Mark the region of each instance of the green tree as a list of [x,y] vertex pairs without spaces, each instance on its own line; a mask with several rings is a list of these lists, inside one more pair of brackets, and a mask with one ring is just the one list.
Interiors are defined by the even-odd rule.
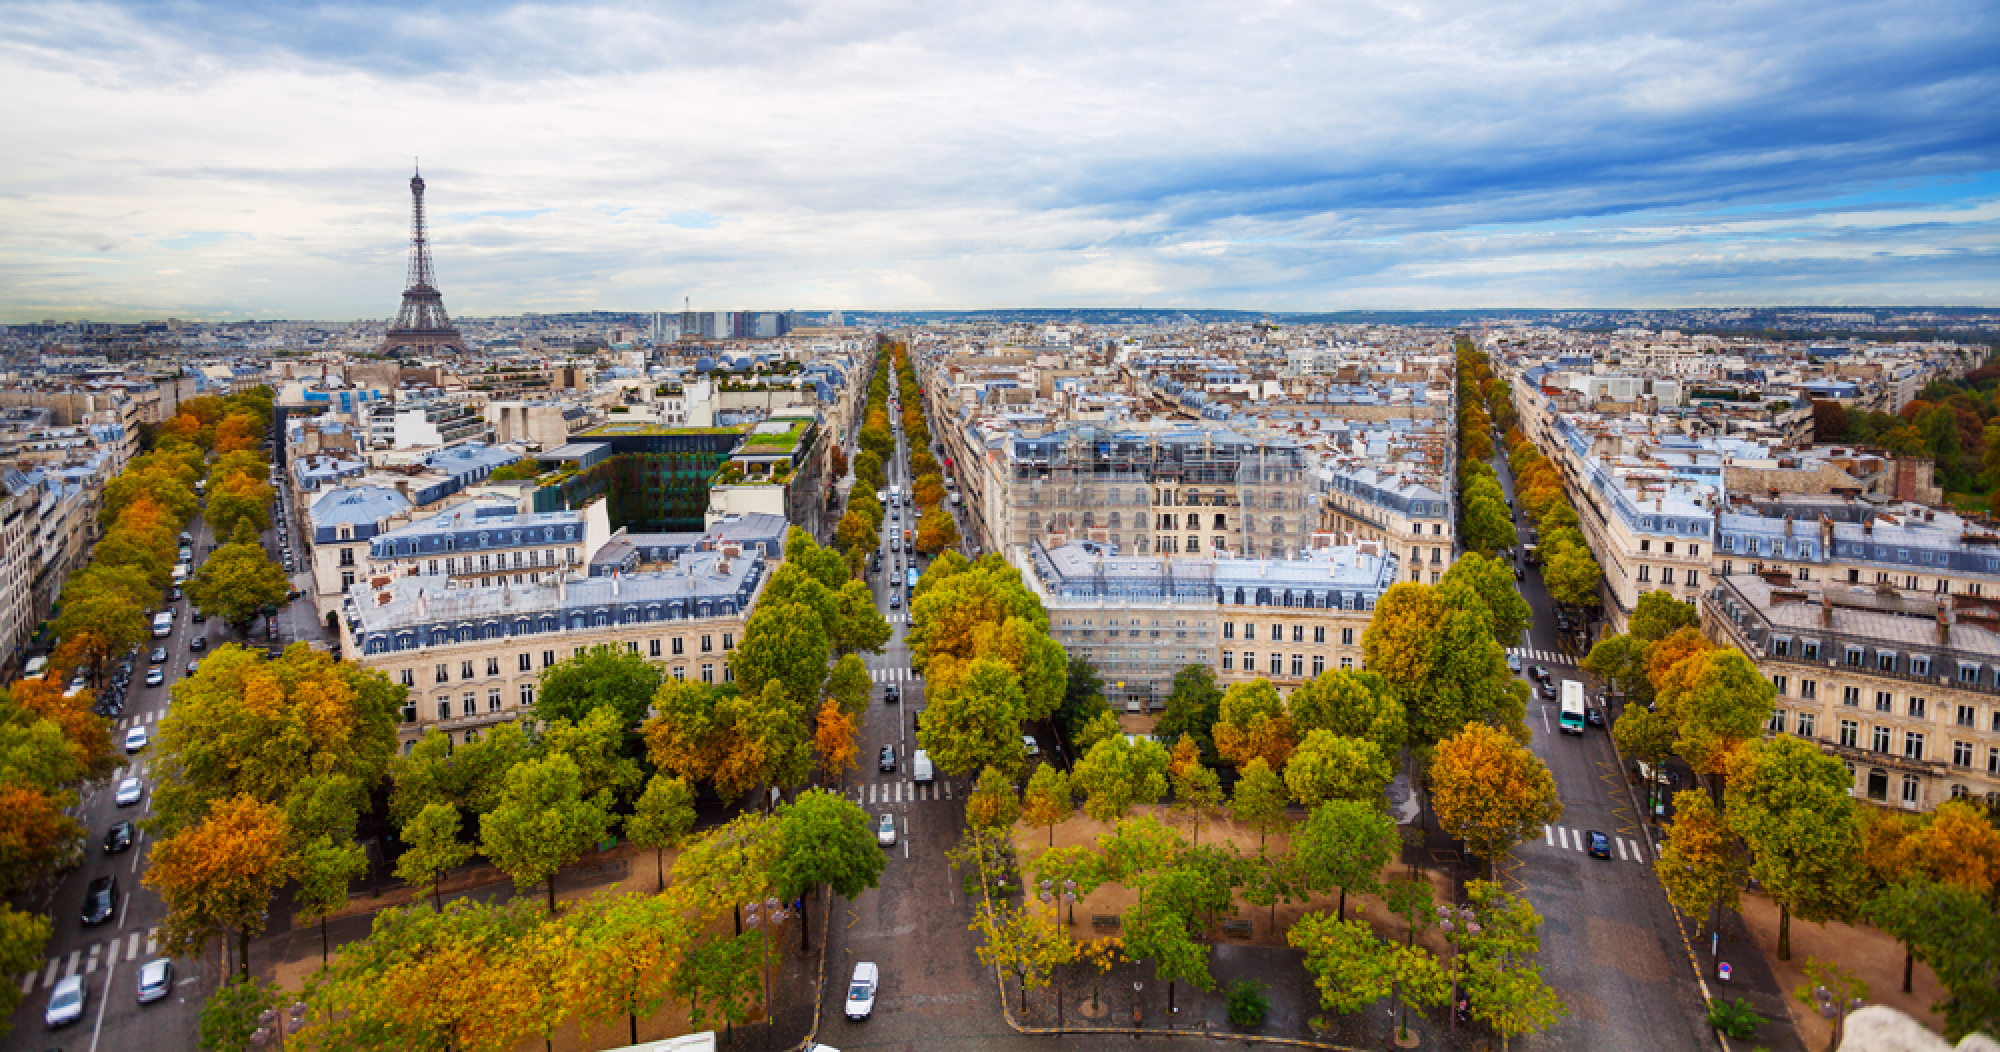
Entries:
[[264,980],[246,978],[233,981],[225,980],[220,987],[202,1006],[199,1016],[199,1047],[206,1052],[248,1052],[252,1048],[251,1039],[261,1026],[259,1017],[266,1011],[279,1009],[285,1000],[284,991],[274,984]]
[[852,718],[857,718],[867,711],[872,691],[872,677],[864,659],[857,654],[849,653],[834,662],[823,688],[825,696],[835,701],[842,711]]
[[1334,800],[1314,808],[1305,823],[1294,833],[1292,847],[1297,870],[1304,888],[1315,891],[1340,890],[1338,916],[1344,920],[1345,902],[1348,892],[1375,893],[1381,889],[1381,871],[1392,862],[1402,844],[1392,819],[1377,806],[1344,800]]
[[1223,692],[1217,685],[1212,671],[1204,664],[1190,664],[1182,667],[1174,676],[1172,691],[1153,731],[1161,740],[1178,742],[1184,736],[1191,736],[1201,750],[1202,759],[1209,764],[1220,761],[1213,738],[1213,729],[1220,717],[1220,708]]
[[1947,1037],[1956,1041],[1973,1032],[2000,1030],[2000,918],[1989,901],[1969,890],[1948,883],[1918,880],[1893,884],[1868,903],[1867,919],[1906,945],[1905,988],[1907,993],[1911,959],[1924,961],[1946,991],[1944,999],[1931,1007],[1945,1016]]
[[1342,736],[1325,730],[1315,730],[1310,733],[1294,752],[1284,771],[1284,780],[1294,799],[1309,809],[1331,799],[1380,803],[1385,789],[1395,772],[1393,764],[1376,743],[1368,739]]
[[1365,921],[1348,921],[1317,911],[1301,917],[1287,932],[1287,942],[1304,953],[1306,969],[1314,978],[1324,1010],[1347,1016],[1391,994],[1394,985],[1393,952],[1396,948],[1379,940]]
[[566,755],[576,762],[582,778],[582,791],[587,797],[603,790],[610,793],[615,805],[626,802],[641,785],[642,775],[637,761],[626,755],[628,728],[620,714],[607,704],[588,710],[579,722],[552,720],[538,728],[535,744],[542,755]]
[[1075,741],[1083,728],[1100,715],[1109,714],[1110,710],[1103,694],[1103,683],[1089,659],[1073,655],[1069,660],[1062,699],[1059,703],[1054,718]]
[[768,682],[777,681],[783,686],[786,696],[798,702],[816,699],[830,663],[831,649],[825,620],[809,606],[795,602],[760,601],[745,626],[742,640],[729,658],[729,665],[744,697],[761,697]]
[[[1185,904],[1172,894],[1172,882],[1154,879],[1141,887],[1136,905],[1127,910],[1123,918],[1124,948],[1130,959],[1153,961],[1156,978],[1169,982],[1169,1004],[1173,1003],[1175,983],[1187,982],[1205,991],[1215,987],[1207,965],[1208,948],[1193,938],[1189,930],[1194,918],[1183,910]],[[1190,879],[1192,875],[1182,874],[1182,880]]]
[[577,951],[568,955],[563,984],[564,999],[586,1018],[626,1017],[630,1043],[638,1043],[637,1018],[654,1014],[670,994],[674,974],[695,935],[690,925],[671,900],[660,896],[616,894],[592,898],[566,919]]
[[[1170,779],[1174,794],[1175,807],[1189,815],[1194,829],[1194,841],[1198,846],[1202,823],[1207,816],[1221,806],[1224,798],[1218,773],[1201,762],[1198,753],[1192,761],[1175,765],[1170,768]],[[1182,740],[1192,745],[1191,736]]]
[[[1447,570],[1442,583],[1463,583],[1484,603],[1490,620],[1494,637],[1503,647],[1515,645],[1532,622],[1532,613],[1527,602],[1516,588],[1511,569],[1506,562],[1473,552],[1461,557]],[[1510,544],[1513,530],[1510,523],[1505,527]]]
[[1601,569],[1588,550],[1580,546],[1558,550],[1545,561],[1542,572],[1543,583],[1556,602],[1575,606],[1594,607],[1600,604],[1598,587],[1603,575]]
[[411,884],[428,884],[432,887],[434,910],[442,912],[441,883],[448,871],[463,864],[472,856],[473,848],[459,839],[461,820],[457,806],[442,802],[432,802],[425,805],[400,831],[405,848],[396,865],[394,876]]
[[214,552],[186,582],[186,594],[195,607],[205,614],[221,619],[239,632],[246,632],[252,619],[266,607],[274,607],[285,600],[290,590],[289,582],[281,568],[272,562],[261,547],[253,544],[229,543]]
[[[825,790],[809,790],[777,810],[774,852],[770,868],[770,885],[782,901],[798,899],[822,883],[844,898],[854,898],[867,888],[876,887],[885,863],[867,813],[841,795]],[[806,913],[800,913],[801,950],[810,947]]]
[[1730,766],[1726,811],[1729,828],[1743,839],[1753,858],[1751,873],[1779,905],[1778,958],[1790,960],[1789,924],[1793,914],[1817,922],[1844,917],[1861,903],[1860,831],[1850,791],[1851,780],[1839,759],[1823,753],[1812,743],[1788,734],[1748,743],[1736,752]]
[[1075,899],[1069,899],[1069,922],[1074,924],[1074,901],[1086,896],[1106,882],[1104,862],[1096,852],[1082,846],[1045,849],[1034,861],[1037,880],[1053,889],[1069,889],[1073,883]]
[[879,653],[891,637],[892,631],[887,621],[877,610],[872,592],[867,584],[858,580],[848,580],[835,594],[837,614],[829,639],[835,654],[852,655],[860,652]]
[[1004,903],[995,904],[989,899],[978,906],[971,929],[983,937],[975,952],[983,966],[1003,969],[1015,974],[1021,998],[1021,1010],[1025,1012],[1027,991],[1046,986],[1054,969],[1074,958],[1074,945],[1047,912],[1030,907],[1017,907]]
[[1309,737],[1312,731],[1327,731],[1339,736],[1371,740],[1385,757],[1393,758],[1402,748],[1407,737],[1406,709],[1382,676],[1372,672],[1347,669],[1331,669],[1297,687],[1285,701],[1295,732]]
[[1219,719],[1213,731],[1218,752],[1232,763],[1243,765],[1253,758],[1264,758],[1273,769],[1281,768],[1289,758],[1296,739],[1283,699],[1268,679],[1260,679],[1234,684],[1225,692],[1219,707]]
[[635,843],[655,850],[659,891],[665,891],[664,866],[664,851],[679,844],[692,827],[696,817],[692,790],[685,779],[657,773],[651,778],[636,804],[635,812],[626,822],[626,834]]
[[1485,1023],[1501,1036],[1504,1050],[1512,1038],[1553,1025],[1565,1011],[1559,998],[1542,979],[1538,962],[1540,918],[1531,904],[1487,881],[1470,881],[1465,889],[1479,926],[1462,938],[1459,968],[1476,1019]]
[[1461,526],[1461,538],[1471,554],[1488,555],[1513,545],[1516,535],[1511,515],[1503,501],[1484,494],[1471,497],[1464,502]]
[[1613,737],[1619,749],[1627,756],[1646,765],[1651,773],[1647,787],[1649,813],[1654,810],[1659,792],[1658,780],[1661,768],[1672,751],[1672,744],[1675,737],[1674,728],[1664,715],[1635,704],[1628,704],[1614,722],[1612,728]]
[[941,771],[954,776],[966,775],[990,766],[1012,775],[1018,772],[1025,758],[1019,729],[1026,716],[1026,701],[1015,672],[1002,661],[982,657],[963,669],[962,675],[932,678],[923,722],[917,741]]
[[[1740,745],[1760,735],[1768,724],[1774,705],[1775,687],[1737,648],[1713,648],[1689,660],[1699,662],[1687,679],[1687,689],[1661,693],[1660,704],[1679,729],[1674,750],[1704,774],[1719,776],[1726,771],[1730,757]],[[1691,670],[1676,669],[1677,676]]]
[[300,887],[294,897],[298,919],[305,922],[318,921],[322,945],[322,966],[327,963],[330,952],[326,918],[346,905],[351,881],[367,872],[368,864],[365,849],[358,843],[336,843],[331,837],[318,836],[302,847],[296,856]]
[[719,1020],[729,1027],[747,1022],[760,996],[758,969],[762,948],[759,933],[752,932],[731,937],[717,935],[696,941],[672,976],[672,993],[689,1004],[691,1028],[701,1029]]
[[519,887],[546,882],[549,914],[556,913],[555,878],[557,871],[609,837],[616,826],[610,792],[601,790],[593,796],[584,796],[581,772],[575,760],[561,754],[521,762],[506,773],[502,803],[481,817],[481,851]]
[[1114,821],[1135,804],[1152,804],[1164,796],[1168,788],[1167,775],[1169,756],[1164,746],[1149,738],[1129,739],[1122,735],[1112,735],[1094,744],[1072,771],[1073,784],[1086,794],[1085,812],[1093,819],[1108,823]]
[[1635,708],[1643,708],[1652,701],[1653,695],[1647,672],[1647,642],[1632,634],[1619,634],[1602,639],[1594,645],[1580,667],[1604,680],[1612,689],[1625,695],[1628,712]]
[[1683,628],[1699,628],[1699,613],[1694,604],[1682,601],[1668,592],[1656,590],[1644,593],[1639,597],[1628,624],[1628,633],[1643,642],[1659,641]]
[[623,728],[635,728],[644,717],[663,679],[662,667],[641,657],[638,653],[610,645],[599,645],[542,669],[534,712],[543,721],[561,720],[580,725],[593,709],[606,705],[616,713]]
[[877,526],[866,512],[854,508],[843,514],[836,527],[835,538],[836,545],[843,551],[868,551],[873,549],[878,538]]
[[1290,800],[1287,788],[1281,777],[1259,756],[1253,759],[1242,768],[1232,796],[1231,807],[1233,819],[1260,832],[1260,852],[1269,833],[1284,828],[1287,822],[1287,810]]
[[1512,693],[1514,681],[1508,671],[1484,601],[1463,582],[1437,588],[1408,582],[1393,585],[1382,597],[1362,637],[1366,667],[1380,675],[1406,706],[1411,739],[1418,743],[1434,743],[1452,735],[1472,720],[1486,718],[1525,703]]
[[[51,932],[51,924],[48,917],[17,911],[8,906],[0,905],[0,967],[8,975],[21,975],[32,971],[41,965]],[[23,995],[18,987],[10,983],[0,990],[0,1008],[5,1011],[0,1020],[11,1020],[12,1011],[17,1008]],[[0,1021],[0,1034],[4,1034],[10,1023]]]

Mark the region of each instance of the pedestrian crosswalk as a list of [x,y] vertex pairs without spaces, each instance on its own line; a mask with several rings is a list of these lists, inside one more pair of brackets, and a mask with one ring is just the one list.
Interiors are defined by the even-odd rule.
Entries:
[[136,713],[128,717],[121,718],[116,725],[116,729],[122,731],[133,727],[150,726],[165,716],[164,712],[150,710],[142,713]]
[[859,785],[848,791],[847,796],[859,806],[878,806],[911,802],[950,800],[954,798],[954,788],[949,779],[920,784],[908,779]]
[[[1588,852],[1588,841],[1585,831],[1558,826],[1545,825],[1545,844],[1550,847],[1582,853]],[[1644,846],[1641,842],[1622,836],[1606,834],[1611,850],[1618,860],[1645,864],[1647,860]]]
[[909,668],[870,669],[871,679],[876,683],[899,683],[923,678]]
[[157,955],[159,927],[155,926],[143,933],[134,932],[127,936],[119,936],[71,951],[66,957],[49,957],[41,970],[25,972],[20,978],[19,987],[24,996],[31,993],[37,988],[48,989],[60,978],[67,978],[76,974],[90,975],[101,966],[107,968],[121,960],[137,960],[143,955],[147,960]]
[[907,610],[891,610],[885,617],[886,622],[892,624],[905,624],[909,623],[909,616]]
[[1508,654],[1527,662],[1554,664],[1572,664],[1572,658],[1557,652],[1520,647],[1507,649]]

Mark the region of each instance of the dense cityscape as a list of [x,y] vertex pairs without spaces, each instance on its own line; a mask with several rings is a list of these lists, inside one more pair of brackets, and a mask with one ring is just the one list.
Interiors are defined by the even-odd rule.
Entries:
[[1642,6],[1508,3],[734,5],[20,0],[0,44],[12,161],[0,171],[0,1052],[1043,1052],[1242,1045],[1333,1052],[2000,1052],[2000,125],[2000,6],[1974,2]]

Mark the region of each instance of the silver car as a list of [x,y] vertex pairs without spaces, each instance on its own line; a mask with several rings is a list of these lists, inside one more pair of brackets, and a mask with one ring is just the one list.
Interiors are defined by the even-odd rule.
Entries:
[[137,986],[137,999],[140,1004],[149,1004],[165,999],[171,991],[173,984],[173,963],[171,959],[161,958],[149,962],[142,966],[139,972]]
[[115,805],[121,807],[128,806],[138,803],[143,796],[144,791],[143,784],[139,778],[129,777],[120,782],[116,790],[114,799]]
[[68,1025],[77,1021],[83,1016],[87,999],[87,989],[81,976],[70,976],[59,981],[52,992],[45,1014],[45,1025],[52,1029]]

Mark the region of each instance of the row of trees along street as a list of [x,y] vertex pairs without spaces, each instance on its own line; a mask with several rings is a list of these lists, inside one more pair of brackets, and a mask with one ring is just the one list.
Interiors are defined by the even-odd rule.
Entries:
[[[972,562],[948,551],[924,573],[914,594],[909,642],[929,686],[919,743],[945,773],[978,777],[966,807],[970,828],[953,857],[982,891],[974,923],[983,959],[1014,976],[1024,1000],[1065,965],[1080,964],[1099,974],[1120,959],[1149,962],[1171,992],[1179,982],[1212,989],[1205,933],[1241,905],[1265,911],[1319,893],[1341,894],[1332,912],[1307,914],[1285,937],[1304,952],[1328,1013],[1344,1017],[1388,995],[1419,1011],[1443,1006],[1454,984],[1471,993],[1475,1018],[1505,1037],[1546,1027],[1563,1011],[1534,963],[1538,920],[1530,906],[1491,883],[1475,882],[1462,906],[1434,904],[1427,879],[1383,879],[1403,842],[1385,807],[1384,788],[1404,761],[1428,779],[1441,825],[1493,863],[1560,814],[1553,779],[1526,747],[1526,688],[1507,671],[1501,640],[1516,638],[1530,616],[1505,564],[1474,554],[1459,561],[1437,586],[1401,582],[1384,594],[1363,639],[1368,671],[1330,670],[1284,696],[1266,679],[1220,688],[1203,665],[1182,669],[1153,737],[1124,734],[1088,661],[1070,658],[1047,636],[1047,615],[1016,569],[995,555]],[[1009,906],[994,896],[1020,884],[1017,867],[1050,888],[1082,895],[1112,883],[1137,894],[1117,936],[1076,942],[1054,909]],[[1022,786],[1021,725],[1049,716],[1064,728],[1081,756],[1071,773],[1039,763]],[[1349,895],[1380,895],[1405,925],[1383,935],[1345,913]],[[1071,820],[1080,796],[1083,814],[1104,828],[1092,846],[1053,847],[1055,828]],[[1226,818],[1259,834],[1254,853],[1226,838],[1202,842],[1203,827]],[[1449,919],[1454,951],[1439,957],[1416,942],[1417,932]],[[1235,767],[1235,790],[1225,797],[1218,768]],[[1022,850],[1037,850],[1026,865],[1013,860]]]
[[[1768,733],[1776,690],[1735,647],[1716,647],[1701,634],[1695,609],[1662,591],[1642,596],[1625,632],[1596,644],[1582,666],[1626,698],[1611,730],[1622,753],[1657,772],[1671,756],[1685,760],[1709,788],[1674,794],[1673,819],[1656,866],[1671,901],[1683,914],[1713,930],[1722,911],[1737,909],[1748,878],[1779,908],[1777,956],[1791,959],[1790,920],[1870,922],[1902,942],[1906,950],[1903,991],[1910,992],[1913,962],[1927,963],[1949,995],[1939,1006],[1951,1037],[2000,1026],[2000,986],[1995,985],[1995,962],[2000,960],[2000,917],[1994,906],[2000,884],[2000,835],[1987,808],[1969,799],[1953,799],[1924,814],[1864,802],[1852,796],[1853,776],[1842,762],[1805,737]],[[1814,962],[1819,969],[1839,978],[1838,962]],[[1649,778],[1649,807],[1661,787]]]
[[[261,529],[268,517],[268,468],[255,452],[271,418],[270,391],[262,388],[225,398],[204,397],[183,402],[176,417],[142,435],[143,452],[103,488],[100,537],[88,563],[69,576],[58,599],[49,666],[41,677],[16,681],[0,695],[0,888],[9,897],[28,892],[27,901],[50,902],[56,881],[82,858],[86,830],[70,815],[83,782],[109,775],[115,764],[108,723],[90,685],[104,683],[106,665],[147,642],[151,616],[172,580],[180,533],[192,522],[200,506],[195,484],[206,478],[210,523]],[[51,918],[39,913],[0,906],[0,969],[16,975],[39,966],[51,933]],[[219,613],[243,591],[264,595],[239,585],[208,592],[206,610]],[[0,1005],[10,1014],[23,995],[12,983],[0,990]],[[86,685],[73,693],[64,688],[75,675]]]

